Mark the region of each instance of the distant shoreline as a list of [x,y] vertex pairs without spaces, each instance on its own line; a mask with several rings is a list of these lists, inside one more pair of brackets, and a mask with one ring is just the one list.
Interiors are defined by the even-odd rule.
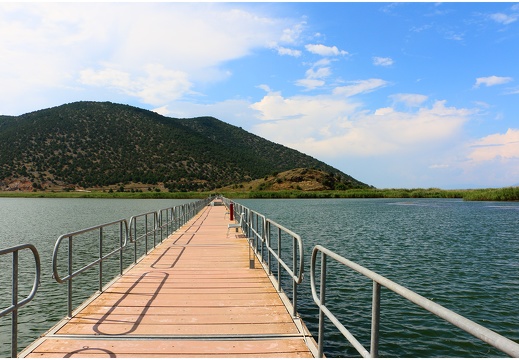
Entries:
[[247,199],[271,199],[324,198],[355,198],[359,199],[366,198],[442,198],[461,199],[469,201],[519,201],[519,187],[507,187],[505,188],[471,189],[459,190],[446,190],[433,188],[425,189],[362,189],[309,191],[291,190],[269,191],[224,191],[202,192],[126,192],[78,191],[64,191],[54,192],[46,191],[24,192],[0,191],[0,198],[76,198],[139,199],[198,199],[217,194],[221,194],[228,198]]

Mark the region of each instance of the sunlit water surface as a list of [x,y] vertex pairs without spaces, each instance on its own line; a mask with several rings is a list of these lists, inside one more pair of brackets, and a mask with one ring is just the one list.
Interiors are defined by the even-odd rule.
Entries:
[[[298,309],[312,333],[317,334],[317,311],[311,296],[309,276],[310,257],[314,245],[320,244],[344,257],[372,270],[470,319],[519,343],[519,203],[489,202],[466,202],[459,200],[411,199],[307,199],[301,200],[243,200],[239,202],[298,233],[303,238],[305,257],[306,279],[301,289]],[[383,288],[381,299],[380,355],[384,357],[499,357],[507,356],[402,298]],[[360,339],[363,345],[369,350],[370,334],[372,282],[360,276],[329,260],[326,304],[351,332]],[[326,328],[325,352],[329,357],[359,356],[328,320]]]
[[[0,249],[28,242],[35,245],[40,255],[42,271],[40,287],[34,300],[19,310],[19,351],[28,345],[60,320],[67,315],[67,284],[58,284],[52,277],[52,254],[57,238],[63,234],[122,219],[128,220],[133,216],[190,202],[193,200],[144,200],[122,199],[59,199],[37,198],[0,198]],[[74,307],[78,306],[98,289],[98,269],[92,269],[84,276],[80,276],[74,282]],[[19,253],[20,261],[20,292],[19,299],[25,298],[30,292],[34,277],[34,263],[32,255],[28,250]],[[0,309],[7,308],[11,303],[11,256],[5,255],[0,258]],[[10,334],[11,318],[9,315],[0,319],[0,357],[10,356],[11,342]],[[98,241],[84,241],[81,237],[76,248],[77,254],[90,261],[98,255]],[[116,276],[119,268],[118,258],[104,265],[104,276],[105,282]],[[124,263],[127,267],[131,262],[133,254],[128,247]]]

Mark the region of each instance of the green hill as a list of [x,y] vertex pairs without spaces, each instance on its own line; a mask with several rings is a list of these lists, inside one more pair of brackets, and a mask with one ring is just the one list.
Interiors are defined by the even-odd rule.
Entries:
[[348,175],[316,159],[292,149],[269,141],[236,127],[211,117],[180,119],[165,117],[154,112],[130,106],[105,102],[78,102],[17,116],[0,116],[0,190],[24,190],[75,187],[91,188],[133,184],[162,184],[172,191],[185,191],[208,190],[263,177],[270,174],[297,168],[315,168],[331,174],[343,188],[362,188],[368,186]]

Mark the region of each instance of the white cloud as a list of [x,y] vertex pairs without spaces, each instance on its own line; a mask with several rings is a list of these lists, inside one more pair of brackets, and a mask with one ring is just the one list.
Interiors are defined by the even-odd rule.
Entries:
[[338,95],[348,97],[364,93],[370,92],[374,90],[388,85],[386,81],[379,79],[373,78],[375,79],[360,80],[356,81],[352,81],[348,82],[352,85],[340,86],[342,87],[336,87],[333,92],[334,95]]
[[85,69],[80,72],[80,77],[79,81],[84,84],[88,85],[99,86],[108,86],[120,89],[126,89],[131,87],[131,82],[129,73],[114,69],[110,68],[105,68],[105,69],[96,71],[92,69]]
[[510,24],[514,22],[519,18],[519,14],[513,14],[509,15],[502,13],[494,13],[489,16],[493,21],[506,25]]
[[[336,97],[324,95],[310,96],[295,96],[288,98],[283,97],[281,92],[269,92],[259,101],[251,105],[251,108],[259,112],[258,119],[268,122],[301,118],[309,119],[315,116],[325,122],[333,121],[338,117],[355,110],[359,105],[352,102],[347,102],[342,99]],[[316,125],[320,125],[318,120]],[[279,136],[284,136],[280,132]],[[322,117],[318,116],[322,113]]]
[[137,98],[144,103],[155,105],[159,105],[179,99],[184,95],[190,92],[192,85],[188,79],[188,75],[184,72],[167,69],[158,64],[150,64],[145,66],[145,75],[134,78],[129,73],[110,68],[96,71],[92,69],[88,69],[81,71],[79,80],[82,84],[100,87],[108,87],[113,88],[123,93]]
[[343,50],[339,50],[336,46],[327,46],[320,44],[307,44],[305,47],[308,52],[322,56],[330,56],[347,55],[348,53],[349,52]]
[[491,77],[481,77],[476,79],[476,84],[475,82],[474,88],[478,88],[480,85],[491,86],[499,85],[507,83],[513,81],[513,78],[509,77],[489,76]]
[[188,79],[188,74],[182,71],[170,70],[159,64],[150,64],[145,67],[145,76],[138,78],[134,86],[135,90],[131,95],[137,97],[144,103],[158,105],[178,99],[187,94],[192,93],[191,89],[192,84]]
[[507,94],[511,95],[512,94],[519,94],[519,88],[515,87],[517,88],[512,88],[507,90],[506,93]]
[[373,57],[373,64],[376,66],[385,66],[385,67],[393,65],[394,63],[393,59],[392,59],[388,57]]
[[453,31],[446,31],[444,34],[445,38],[449,40],[460,41],[462,41],[464,38],[464,34],[462,33],[457,33]]
[[320,67],[315,70],[312,68],[307,70],[305,74],[305,78],[300,80],[296,81],[296,85],[304,87],[310,90],[319,87],[323,86],[325,83],[324,79],[331,75],[331,71],[329,67]]
[[306,21],[302,21],[302,22],[294,24],[293,26],[288,28],[284,29],[281,37],[281,41],[289,44],[293,44],[298,42],[304,30],[306,25]]
[[469,111],[464,109],[459,109],[446,107],[444,101],[438,101],[430,108],[424,107],[415,112],[401,112],[388,108],[383,109],[372,114],[360,113],[351,117],[350,126],[344,131],[328,139],[313,143],[314,146],[328,156],[345,156],[349,155],[362,156],[386,156],[390,154],[415,153],[425,148],[436,146],[457,136],[468,119]]
[[[194,3],[3,3],[0,6],[0,51],[2,59],[0,97],[12,108],[38,108],[33,103],[61,103],[97,97],[101,92],[106,99],[120,98],[120,94],[126,94],[137,100],[154,105],[161,101],[193,94],[193,87],[203,86],[228,78],[231,73],[224,67],[227,62],[247,56],[258,49],[273,48],[294,56],[298,54],[297,50],[289,51],[287,46],[297,43],[304,28],[304,21],[272,17],[251,10],[247,4]],[[164,70],[165,74],[158,74],[157,69]]]
[[266,17],[242,10],[219,4],[196,4],[162,3],[146,6],[141,3],[133,4],[138,21],[127,20],[125,36],[117,47],[114,56],[115,60],[127,64],[158,63],[163,64],[189,72],[201,68],[208,68],[216,66],[226,61],[242,57],[249,54],[254,48],[268,47],[272,44],[281,42],[285,25],[282,21]]
[[445,169],[450,167],[450,165],[446,164],[433,164],[428,166],[430,167],[428,168],[433,169]]
[[311,68],[306,71],[304,79],[300,79],[295,82],[296,85],[306,88],[306,90],[312,90],[316,88],[321,87],[325,85],[325,79],[329,77],[332,73],[331,68],[327,65],[331,64],[331,59],[325,58],[314,63]]
[[334,60],[329,58],[323,58],[317,61],[312,65],[314,68],[319,67],[325,67],[331,64]]
[[402,103],[407,106],[410,107],[415,107],[419,106],[428,99],[428,97],[424,95],[418,94],[405,94],[401,93],[399,94],[395,94],[390,96],[390,97],[394,102],[395,103]]
[[331,75],[331,71],[329,67],[321,67],[316,70],[312,69],[307,70],[306,75],[307,78],[314,79],[320,79],[325,78]]
[[260,89],[261,89],[268,93],[272,91],[270,87],[268,85],[264,84],[261,84],[256,87]]
[[509,128],[504,134],[500,133],[492,134],[471,142],[467,144],[463,150],[466,154],[465,161],[460,162],[459,166],[463,171],[463,177],[466,182],[468,179],[477,187],[494,187],[511,186],[518,183],[519,175],[519,129]]
[[295,82],[296,85],[299,86],[306,88],[308,90],[312,90],[325,85],[325,81],[314,78],[306,78],[304,79],[300,79]]
[[444,101],[437,101],[430,107],[422,107],[413,112],[403,112],[390,108],[383,108],[371,113],[362,109],[362,104],[343,97],[334,95],[283,97],[280,92],[268,94],[260,101],[250,106],[260,113],[260,119],[268,122],[257,125],[253,130],[262,136],[320,158],[335,159],[347,156],[385,156],[389,154],[397,154],[437,146],[458,136],[463,125],[469,120],[470,110],[447,107]]
[[479,162],[488,161],[499,159],[501,160],[512,159],[519,159],[519,129],[508,129],[505,134],[492,134],[482,138],[472,143],[470,146],[472,150],[468,156],[471,161]]
[[391,107],[386,107],[384,108],[380,108],[375,110],[374,115],[377,116],[385,116],[394,113],[395,110]]
[[296,57],[300,57],[302,54],[303,53],[299,50],[282,47],[278,47],[277,50],[279,55],[286,55]]

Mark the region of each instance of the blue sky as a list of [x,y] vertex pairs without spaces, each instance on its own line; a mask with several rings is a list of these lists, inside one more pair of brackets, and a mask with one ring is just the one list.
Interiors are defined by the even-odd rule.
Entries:
[[296,149],[321,160],[364,182],[379,188],[471,188],[519,185],[519,4],[507,2],[443,3],[169,3],[40,3],[0,3],[0,114],[16,115],[80,100],[109,101],[133,105],[174,117],[213,116],[270,140]]

